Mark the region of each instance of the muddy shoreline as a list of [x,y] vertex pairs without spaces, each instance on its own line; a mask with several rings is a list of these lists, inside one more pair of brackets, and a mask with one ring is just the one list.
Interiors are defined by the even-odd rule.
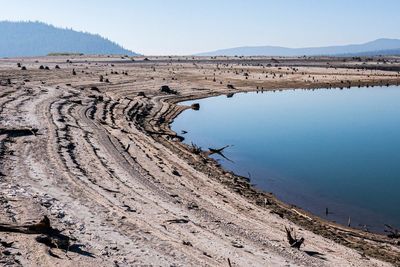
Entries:
[[[278,214],[282,218],[284,217],[305,228],[317,234],[354,249],[358,250],[366,255],[395,263],[399,260],[398,256],[394,254],[390,255],[381,249],[380,245],[385,243],[395,245],[399,245],[398,241],[388,238],[385,234],[370,232],[336,223],[317,216],[299,207],[284,202],[275,197],[273,193],[264,191],[253,186],[250,179],[236,174],[232,171],[226,170],[216,161],[208,156],[206,152],[201,155],[204,159],[199,159],[198,155],[194,155],[189,145],[174,140],[155,138],[155,140],[159,141],[173,150],[173,147],[184,148],[188,154],[191,154],[199,164],[195,167],[201,171],[206,172],[214,176],[224,175],[229,177],[228,181],[224,180],[223,183],[228,185],[230,189],[239,194],[246,197],[249,201],[261,207],[270,209],[272,213]],[[228,93],[211,93],[211,94],[192,96],[178,96],[163,100],[170,104],[169,109],[173,115],[167,117],[167,120],[160,126],[167,129],[174,135],[179,136],[177,132],[172,131],[170,127],[176,117],[186,110],[192,108],[189,106],[179,105],[179,103],[224,95]],[[330,88],[326,88],[317,86],[308,87],[263,89],[263,91],[287,90],[300,89],[308,90],[329,89],[343,89],[340,82]],[[351,89],[366,87],[382,86],[383,81],[378,81],[366,84],[361,83],[354,85]],[[259,90],[250,89],[246,90],[235,90],[234,93],[258,92]],[[378,246],[371,248],[371,245],[366,240],[379,243]],[[398,82],[394,83],[388,84],[385,86],[397,86]]]

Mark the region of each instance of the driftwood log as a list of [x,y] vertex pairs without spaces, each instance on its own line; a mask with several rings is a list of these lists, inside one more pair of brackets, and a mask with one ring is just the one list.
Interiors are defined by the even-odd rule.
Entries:
[[[64,250],[66,252],[70,252],[94,258],[95,256],[91,253],[80,248],[85,246],[84,245],[78,244],[73,244],[70,242],[76,240],[64,234],[59,230],[51,226],[50,219],[45,215],[40,222],[36,223],[29,223],[21,225],[0,224],[0,232],[13,233],[27,234],[32,235],[37,235],[35,239],[37,242],[45,245],[49,248],[48,253],[51,256],[58,258],[61,258],[50,249],[56,248]],[[3,242],[0,244],[4,245]]]
[[16,137],[25,136],[36,135],[38,131],[39,130],[35,128],[31,128],[13,129],[15,128],[10,129],[0,128],[0,135],[6,134],[7,135],[11,137]]
[[30,224],[20,225],[0,224],[0,232],[18,233],[25,234],[37,234],[41,235],[36,238],[37,242],[43,243],[50,247],[59,248],[68,251],[70,246],[70,239],[67,235],[62,234],[60,230],[56,229],[51,226],[49,218],[45,215],[42,220],[38,223],[34,223]]

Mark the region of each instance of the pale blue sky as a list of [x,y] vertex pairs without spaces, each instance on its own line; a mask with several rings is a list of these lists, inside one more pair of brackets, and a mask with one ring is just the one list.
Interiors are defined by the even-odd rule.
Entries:
[[100,34],[136,52],[150,55],[173,54],[187,54],[246,45],[276,45],[292,47],[317,46],[356,43],[360,43],[383,37],[392,38],[400,38],[400,1],[396,0],[253,0],[106,0],[0,0],[0,20],[38,20],[56,25]]

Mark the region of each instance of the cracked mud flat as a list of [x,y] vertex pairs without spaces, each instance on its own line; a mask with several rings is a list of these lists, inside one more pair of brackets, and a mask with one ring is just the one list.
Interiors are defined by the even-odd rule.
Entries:
[[[52,225],[70,237],[75,248],[67,251],[49,247],[36,241],[36,235],[0,232],[0,265],[21,266],[230,266],[335,266],[387,266],[400,264],[398,240],[336,225],[278,201],[270,194],[257,191],[244,179],[222,169],[204,154],[196,155],[171,132],[168,125],[185,107],[174,105],[179,101],[242,91],[271,90],[290,88],[309,88],[400,84],[400,58],[375,59],[363,65],[358,61],[323,58],[304,59],[238,58],[197,59],[189,58],[152,57],[146,62],[143,58],[97,57],[76,57],[53,57],[0,59],[0,129],[38,129],[37,133],[17,134],[13,131],[0,133],[0,224],[20,225],[40,221],[44,215],[49,217]],[[285,226],[293,228],[299,237],[305,237],[305,245],[299,250],[290,247],[286,239]],[[177,91],[178,95],[163,93],[159,90],[163,84]],[[40,65],[48,66],[51,70],[39,70]],[[110,82],[99,82],[100,74]],[[27,70],[21,70],[17,63],[26,66]],[[230,83],[235,89],[227,88]]]

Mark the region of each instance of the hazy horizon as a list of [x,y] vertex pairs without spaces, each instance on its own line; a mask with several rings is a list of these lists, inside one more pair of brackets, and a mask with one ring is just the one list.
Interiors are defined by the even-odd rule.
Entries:
[[227,1],[229,0],[192,2],[180,0],[165,1],[157,0],[127,2],[120,0],[112,1],[90,1],[62,0],[58,1],[42,0],[38,3],[26,0],[17,0],[10,2],[1,0],[3,11],[0,15],[0,20],[19,21],[40,21],[59,27],[98,34],[113,41],[135,52],[148,55],[186,55],[227,48],[246,46],[262,46],[267,45],[289,47],[310,47],[355,44],[362,43],[381,38],[400,38],[400,34],[397,29],[400,19],[396,14],[400,7],[400,2],[392,0],[384,1],[369,0],[348,2],[343,0],[338,0],[333,3],[327,3],[318,1],[268,1],[254,0],[250,4],[243,0]]

